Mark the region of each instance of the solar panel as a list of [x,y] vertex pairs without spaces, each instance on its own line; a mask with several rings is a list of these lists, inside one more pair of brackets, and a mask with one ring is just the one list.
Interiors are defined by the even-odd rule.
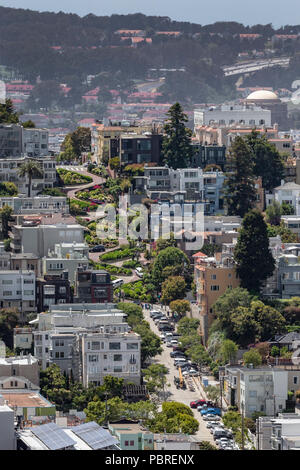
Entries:
[[72,439],[65,433],[63,429],[62,429],[54,423],[50,423],[48,424],[42,425],[35,427],[31,428],[31,432],[47,446],[51,450],[57,450],[72,446],[77,443]]
[[71,428],[73,432],[94,450],[100,449],[117,444],[117,439],[112,436],[108,431],[104,429],[95,422],[88,422],[90,423],[85,423]]

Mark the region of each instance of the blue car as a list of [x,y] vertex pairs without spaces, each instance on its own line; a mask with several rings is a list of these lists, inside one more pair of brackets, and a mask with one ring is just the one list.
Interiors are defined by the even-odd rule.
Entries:
[[200,411],[200,412],[202,416],[206,415],[207,414],[212,414],[216,415],[221,416],[221,412],[220,408],[206,408]]

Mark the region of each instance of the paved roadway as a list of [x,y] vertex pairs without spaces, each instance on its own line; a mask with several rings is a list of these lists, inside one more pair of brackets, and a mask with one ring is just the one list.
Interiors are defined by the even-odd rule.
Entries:
[[[205,394],[200,384],[199,379],[194,378],[199,387],[198,392],[195,385],[195,391],[177,389],[174,383],[174,376],[178,377],[178,371],[174,365],[174,360],[170,356],[171,348],[168,348],[163,342],[163,351],[161,355],[157,355],[153,360],[153,362],[164,364],[169,370],[167,378],[170,386],[166,388],[165,393],[167,401],[177,401],[189,405],[191,401],[201,398],[205,398]],[[201,441],[207,441],[214,444],[213,438],[206,426],[199,412],[195,409],[193,409],[194,416],[199,423],[199,429],[195,436]],[[157,334],[160,335],[159,331],[153,320],[150,317],[150,310],[144,310],[144,317],[150,324],[152,331]]]

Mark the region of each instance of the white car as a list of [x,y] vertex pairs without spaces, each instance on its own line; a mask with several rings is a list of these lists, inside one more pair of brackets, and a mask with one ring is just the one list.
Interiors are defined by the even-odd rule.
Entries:
[[137,267],[135,270],[136,275],[141,278],[142,278],[144,274],[143,275],[143,271],[141,267]]

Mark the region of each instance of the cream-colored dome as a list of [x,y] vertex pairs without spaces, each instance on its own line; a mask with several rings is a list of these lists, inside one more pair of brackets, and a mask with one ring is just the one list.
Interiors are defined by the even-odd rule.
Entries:
[[279,99],[277,95],[273,92],[266,90],[259,90],[250,94],[247,98],[247,100],[262,100],[260,101],[269,100],[277,100]]

